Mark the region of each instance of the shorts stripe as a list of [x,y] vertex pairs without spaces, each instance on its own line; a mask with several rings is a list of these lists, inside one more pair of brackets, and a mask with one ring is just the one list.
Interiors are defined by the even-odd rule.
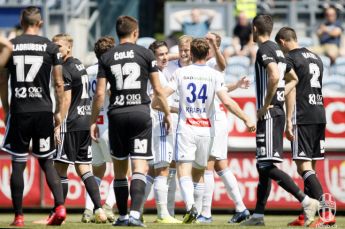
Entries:
[[29,155],[29,153],[20,153],[12,151],[4,147],[1,147],[1,151],[2,150],[12,155],[20,157],[24,157]]
[[5,136],[4,136],[2,145],[6,144],[5,143],[5,141],[7,137],[10,127],[10,122],[11,116],[9,112],[8,115],[8,119],[6,125],[6,129]]
[[298,158],[298,129],[297,125],[294,125],[293,128],[293,133],[295,138],[293,142],[293,158]]

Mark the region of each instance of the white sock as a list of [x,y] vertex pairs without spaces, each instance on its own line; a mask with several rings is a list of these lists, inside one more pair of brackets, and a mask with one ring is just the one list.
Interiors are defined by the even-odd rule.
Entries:
[[153,177],[149,176],[151,175],[146,175],[146,182],[145,193],[144,200],[141,207],[140,211],[143,212],[144,206],[145,203],[148,197],[151,192],[154,179],[153,181]]
[[[90,196],[86,190],[85,208],[86,209],[93,211],[94,207],[94,205],[92,201]],[[98,186],[99,187],[101,183],[102,180],[99,177],[95,176],[94,177]]]
[[236,212],[241,212],[245,210],[247,208],[246,207],[243,202],[240,192],[237,180],[235,176],[233,174],[230,169],[229,170],[228,168],[218,172],[217,173],[221,178],[226,188],[228,194],[234,202],[236,207]]
[[301,203],[304,209],[306,207],[310,204],[310,198],[307,194]]
[[116,203],[116,201],[113,185],[114,180],[112,180],[111,185],[110,183],[109,188],[106,201],[105,202],[107,205],[113,208]]
[[189,211],[195,203],[194,200],[194,189],[192,179],[193,178],[189,176],[179,177],[179,182],[182,196],[184,200],[186,206],[186,210]]
[[156,202],[157,210],[157,217],[161,219],[168,217],[170,215],[167,208],[168,188],[167,181],[167,177],[163,176],[159,176],[154,179],[154,193]]
[[176,184],[176,169],[174,168],[169,168],[168,185],[168,209],[169,213],[171,216],[175,216],[175,202]]
[[252,218],[264,218],[264,214],[262,214],[254,213],[252,216]]
[[201,215],[208,218],[211,217],[212,198],[213,196],[215,182],[214,181],[214,175],[213,170],[206,170],[204,174],[205,189],[202,202],[202,208]]
[[129,218],[128,214],[124,215],[119,215],[119,220],[124,221],[122,220],[127,220]]
[[137,211],[131,210],[129,215],[136,219],[139,219],[141,214],[139,213],[141,212]]
[[194,183],[194,194],[195,206],[197,210],[198,213],[200,213],[202,208],[202,202],[205,189],[205,183]]

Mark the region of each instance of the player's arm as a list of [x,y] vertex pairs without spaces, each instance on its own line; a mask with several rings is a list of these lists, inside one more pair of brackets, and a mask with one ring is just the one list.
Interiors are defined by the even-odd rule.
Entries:
[[292,89],[294,89],[298,82],[298,78],[294,70],[291,67],[291,70],[285,74],[285,91],[284,93],[286,97],[289,93],[290,93]]
[[276,62],[269,62],[266,68],[268,76],[267,91],[263,106],[257,113],[257,118],[259,119],[263,118],[262,117],[268,110],[271,106],[271,102],[276,92],[278,85],[280,76],[279,75],[279,71],[278,66]]
[[61,111],[63,110],[64,90],[64,82],[62,74],[62,65],[56,65],[54,66],[53,67],[53,75],[55,91],[56,105],[55,112],[56,118],[59,120],[55,120],[55,122],[60,121],[60,123],[57,123],[56,122],[56,127],[60,124],[61,124]]
[[0,43],[3,47],[1,52],[0,55],[0,65],[1,69],[3,67],[7,64],[9,58],[10,58],[12,51],[12,43],[5,38],[4,37],[0,37]]
[[218,70],[222,72],[225,70],[227,64],[225,59],[216,43],[216,37],[214,34],[210,33],[209,32],[206,36],[206,39],[209,41],[210,47],[213,51],[216,60],[217,66],[216,64],[217,70]]
[[248,115],[243,112],[243,111],[235,101],[228,96],[225,90],[221,90],[217,92],[217,95],[218,97],[226,108],[232,113],[243,121],[247,127],[250,132],[255,132],[256,130],[255,123],[250,119]]
[[[5,118],[6,118],[9,111],[8,94],[8,83],[9,75],[7,69],[0,69],[0,95],[1,99],[2,107],[4,111]],[[5,123],[6,125],[6,122]]]
[[228,92],[230,92],[239,88],[244,89],[248,89],[250,85],[250,80],[245,76],[244,75],[241,79],[234,83],[230,83],[225,85],[225,88],[226,86]]
[[91,124],[90,129],[91,138],[95,141],[98,142],[99,134],[99,132],[97,124],[97,119],[102,107],[104,103],[106,93],[107,79],[104,77],[100,78],[97,78],[96,90],[92,102]]
[[285,101],[286,109],[286,124],[285,133],[287,138],[291,141],[295,140],[294,139],[294,137],[292,129],[292,117],[296,100],[296,88],[294,87],[287,96],[286,94],[285,97],[286,103]]
[[168,97],[168,94],[165,94],[163,89],[161,85],[159,80],[159,76],[158,72],[151,72],[150,75],[150,80],[154,94],[155,99],[156,99],[159,106],[162,111],[165,115],[164,116],[164,121],[167,125],[167,130],[170,130],[171,123],[170,110],[170,109],[167,102],[166,97]]
[[169,53],[168,56],[168,60],[170,61],[179,59],[180,55],[179,57],[179,53]]

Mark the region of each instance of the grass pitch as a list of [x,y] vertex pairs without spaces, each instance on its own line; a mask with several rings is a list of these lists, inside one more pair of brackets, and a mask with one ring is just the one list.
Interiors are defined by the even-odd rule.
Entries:
[[[239,227],[239,225],[231,225],[227,223],[227,222],[231,215],[213,215],[213,223],[209,224],[184,224],[178,225],[160,224],[152,223],[155,219],[156,216],[151,214],[144,215],[147,227],[152,228],[160,228],[164,227],[164,229],[187,228],[199,228],[203,229],[220,228],[225,228],[229,229],[236,228],[251,229],[254,227]],[[84,228],[100,228],[111,227],[111,223],[103,224],[85,224],[80,222],[81,217],[81,213],[79,214],[74,213],[72,214],[68,214],[66,223],[61,226],[61,228],[67,229],[71,228],[75,229]],[[276,215],[274,216],[268,215],[264,217],[266,226],[260,228],[265,228],[269,229],[273,228],[275,229],[282,228],[280,229],[287,228],[292,229],[292,227],[287,227],[286,224],[297,217],[292,215],[286,216]],[[32,221],[42,219],[44,219],[49,214],[35,214],[25,213],[25,228],[46,228],[46,226],[40,225],[32,224]],[[13,214],[1,213],[0,216],[0,228],[10,228],[9,225],[13,219]],[[337,224],[330,228],[345,229],[345,216],[337,216]],[[182,215],[178,215],[177,218],[182,219]],[[301,227],[294,227],[297,228],[303,228]]]

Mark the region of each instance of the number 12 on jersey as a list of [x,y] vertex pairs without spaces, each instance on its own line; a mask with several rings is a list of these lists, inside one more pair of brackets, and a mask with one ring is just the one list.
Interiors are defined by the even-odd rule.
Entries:
[[197,100],[195,99],[200,99],[204,104],[207,99],[207,86],[206,84],[202,84],[200,89],[198,89],[195,83],[189,83],[187,86],[187,90],[189,90],[191,94],[191,95],[186,98],[188,103],[193,103]]

